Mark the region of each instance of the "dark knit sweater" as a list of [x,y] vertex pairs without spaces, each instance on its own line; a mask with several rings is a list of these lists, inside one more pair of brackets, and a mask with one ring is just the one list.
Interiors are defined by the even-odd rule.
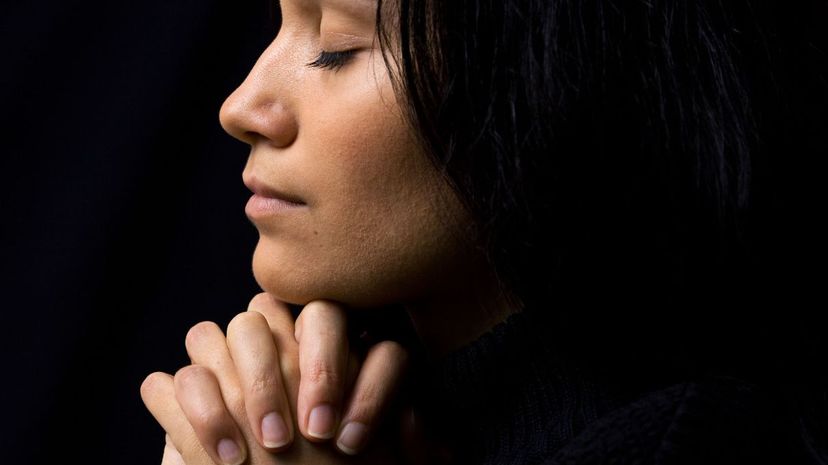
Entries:
[[623,392],[599,385],[557,368],[543,335],[528,315],[522,313],[513,315],[471,344],[451,354],[442,361],[433,376],[435,392],[439,392],[442,434],[454,441],[451,445],[456,463],[491,464],[665,464],[764,463],[797,464],[811,463],[796,441],[793,430],[773,401],[757,386],[734,378],[714,377],[693,380],[637,392]]

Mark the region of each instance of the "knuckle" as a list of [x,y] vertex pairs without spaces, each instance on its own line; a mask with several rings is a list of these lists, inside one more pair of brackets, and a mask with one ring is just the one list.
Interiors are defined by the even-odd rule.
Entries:
[[219,428],[225,418],[226,412],[223,406],[208,404],[200,404],[196,410],[189,412],[188,418],[195,429],[204,431],[208,430],[211,431]]
[[380,403],[380,391],[376,385],[372,384],[368,384],[355,393],[354,404],[363,410],[373,410],[374,407]]
[[248,388],[250,394],[259,396],[272,394],[278,387],[277,378],[271,374],[259,374],[253,378]]
[[385,340],[380,342],[375,345],[376,348],[388,356],[396,358],[400,358],[407,357],[407,350],[398,342],[389,340]]
[[163,378],[170,375],[160,372],[154,372],[147,376],[143,381],[140,388],[142,399],[146,400],[152,398],[157,390],[161,382],[165,379]]
[[349,405],[347,416],[351,421],[355,420],[367,424],[371,424],[379,416],[382,403],[376,397],[376,393],[370,392],[363,392],[361,393],[356,393]]
[[337,386],[341,380],[339,373],[323,361],[319,359],[315,360],[309,365],[307,374],[303,373],[303,377],[307,377],[308,381],[314,384],[324,385]]
[[174,376],[175,385],[186,388],[194,384],[197,384],[205,380],[208,375],[209,370],[205,367],[196,365],[189,365],[179,369]]
[[221,330],[215,322],[209,321],[203,321],[191,327],[186,336],[185,343],[188,348],[193,347],[213,336],[217,333],[221,333]]
[[316,300],[309,303],[302,309],[300,315],[305,315],[305,319],[309,321],[332,320],[344,319],[343,310],[335,303],[323,300]]
[[312,319],[327,311],[327,307],[324,301],[313,301],[304,306],[300,314],[304,319]]
[[248,305],[248,311],[254,311],[259,308],[262,308],[270,304],[271,298],[266,292],[262,292],[255,295],[251,300]]
[[381,341],[371,348],[371,351],[375,351],[382,357],[397,364],[406,364],[409,358],[409,353],[407,349],[399,343],[395,341],[385,340],[387,341]]
[[267,328],[267,322],[264,316],[260,313],[253,311],[248,312],[244,312],[237,315],[231,320],[228,326],[227,335],[229,339],[235,335],[242,335],[254,330],[261,328]]

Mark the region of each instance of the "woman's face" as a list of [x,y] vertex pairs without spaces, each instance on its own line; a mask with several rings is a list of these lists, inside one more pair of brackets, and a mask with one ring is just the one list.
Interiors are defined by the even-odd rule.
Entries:
[[[428,160],[408,128],[380,52],[375,42],[375,0],[282,0],[282,26],[274,42],[266,49],[244,82],[224,103],[219,117],[226,131],[252,147],[243,175],[244,182],[256,193],[245,210],[261,235],[253,259],[254,276],[262,289],[287,302],[303,304],[315,299],[330,299],[354,306],[369,307],[420,299],[444,284],[446,271],[455,270],[463,260],[462,236],[468,222],[456,197]],[[348,59],[337,63],[337,55],[323,54],[315,66],[308,66],[324,52],[353,51]],[[268,200],[262,197],[281,197],[290,201]]]

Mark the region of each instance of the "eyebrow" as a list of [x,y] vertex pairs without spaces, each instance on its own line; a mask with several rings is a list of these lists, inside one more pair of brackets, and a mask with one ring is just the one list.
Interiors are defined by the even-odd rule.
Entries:
[[377,3],[377,0],[294,0],[301,4],[311,6],[317,5],[321,3],[332,3],[338,6],[342,6],[346,8],[350,7],[352,5],[357,4],[356,7],[365,7],[369,6],[376,7]]
[[377,0],[315,0],[323,5],[327,5],[330,9],[338,11],[360,22],[369,21],[372,25],[376,16]]
[[352,10],[354,9],[359,10],[369,7],[372,7],[372,9],[375,9],[377,4],[377,0],[315,0],[318,1],[331,3],[339,7],[340,5],[343,9]]
[[312,9],[326,7],[343,12],[354,17],[362,17],[366,16],[366,10],[370,11],[372,20],[375,16],[376,9],[378,4],[378,0],[276,0],[281,8],[282,3],[292,2],[302,8],[308,8]]

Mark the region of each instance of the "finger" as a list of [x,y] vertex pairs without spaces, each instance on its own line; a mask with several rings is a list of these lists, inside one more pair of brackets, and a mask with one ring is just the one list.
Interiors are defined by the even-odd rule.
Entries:
[[278,353],[271,330],[265,317],[260,313],[253,311],[237,315],[228,326],[227,335],[227,343],[243,392],[248,420],[259,443],[267,448],[276,450],[285,448],[292,440],[292,419],[291,410],[283,384]]
[[302,327],[299,333],[299,355],[300,381],[297,414],[299,419],[300,430],[307,439],[314,441],[326,440],[333,437],[338,426],[338,420],[347,372],[349,350],[344,311],[338,306],[328,301],[315,301],[305,306],[300,315]]
[[363,363],[350,397],[338,436],[337,447],[346,454],[354,455],[361,451],[368,442],[371,434],[381,422],[389,406],[395,398],[406,371],[408,362],[408,353],[399,343],[391,341],[383,341],[371,347]]
[[[288,305],[276,299],[271,295],[267,293],[259,293],[250,301],[247,311],[254,311],[263,314],[271,329],[276,345],[280,351],[290,351],[298,348],[294,334],[294,329],[295,325],[294,318]],[[294,351],[293,355],[297,355]]]
[[208,368],[217,379],[223,399],[228,411],[236,418],[244,419],[244,402],[234,364],[230,355],[224,334],[220,328],[214,322],[201,322],[192,327],[188,332],[185,341],[187,351],[192,363]]
[[162,458],[161,465],[186,465],[185,461],[181,455],[175,447],[168,433],[166,436],[166,442]]
[[174,379],[171,375],[160,372],[149,374],[142,384],[140,389],[142,400],[155,419],[167,433],[175,448],[187,464],[208,464],[213,463],[213,459],[202,446],[189,422],[180,407],[175,396]]
[[253,298],[248,307],[248,312],[257,312],[264,316],[271,331],[278,352],[281,375],[286,392],[291,412],[296,412],[296,400],[298,396],[298,382],[300,375],[298,360],[298,344],[294,337],[294,320],[290,308],[284,303],[277,300],[267,293],[260,293]]
[[235,420],[227,410],[218,381],[213,373],[206,367],[198,365],[190,365],[179,370],[174,377],[175,396],[181,409],[186,417],[199,440],[216,463],[228,465],[239,465],[244,461],[246,454],[244,438],[236,424]]

